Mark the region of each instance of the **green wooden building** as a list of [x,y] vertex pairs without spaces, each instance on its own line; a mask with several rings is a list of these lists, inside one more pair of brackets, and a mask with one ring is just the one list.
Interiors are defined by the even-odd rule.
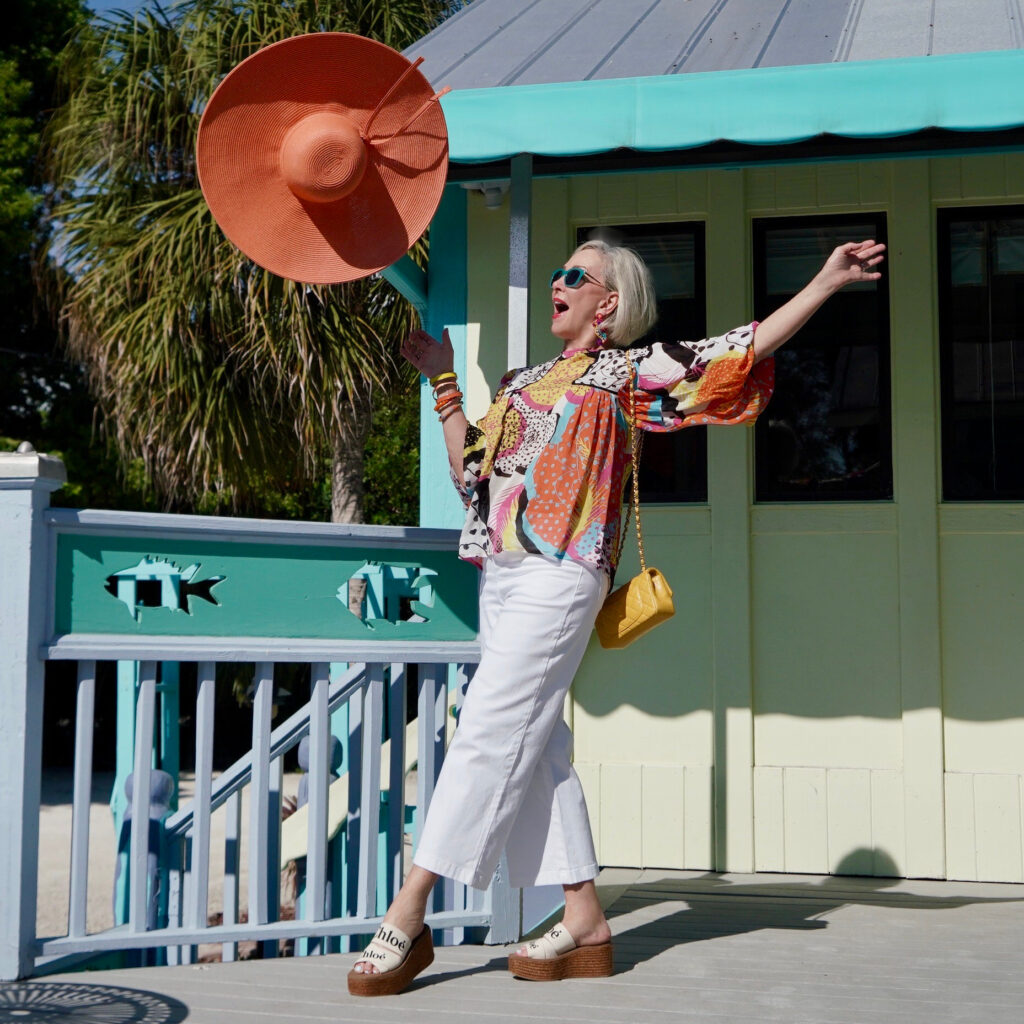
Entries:
[[[472,417],[481,415],[503,370],[554,355],[547,279],[580,240],[596,232],[633,244],[653,266],[661,304],[657,337],[704,336],[762,317],[802,285],[838,239],[875,237],[889,244],[884,280],[838,295],[778,357],[776,396],[755,428],[700,428],[648,444],[642,476],[648,554],[676,589],[676,619],[624,652],[589,651],[567,707],[603,864],[742,871],[819,872],[1024,881],[1024,47],[1020,5],[997,2],[662,0],[477,0],[413,48],[434,85],[456,87],[444,102],[451,138],[450,182],[432,228],[430,269],[424,281],[396,266],[389,275],[423,306],[428,330],[452,329]],[[424,402],[422,525],[457,526],[460,518],[435,418]]]

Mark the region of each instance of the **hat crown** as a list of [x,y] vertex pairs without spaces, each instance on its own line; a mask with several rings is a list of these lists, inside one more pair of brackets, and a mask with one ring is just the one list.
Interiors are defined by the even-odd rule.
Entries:
[[301,199],[316,203],[334,202],[345,197],[357,188],[363,176],[367,162],[366,146],[358,128],[350,119],[339,113],[331,111],[319,111],[303,117],[286,134],[281,144],[280,165],[282,176],[289,189]]
[[313,32],[280,40],[250,55],[224,77],[208,101],[199,128],[196,150],[197,176],[211,211],[227,238],[263,269],[291,280],[314,284],[332,284],[364,278],[396,262],[421,235],[435,212],[446,183],[448,159],[447,131],[438,95],[417,68],[421,60],[411,61],[382,43],[347,33]]

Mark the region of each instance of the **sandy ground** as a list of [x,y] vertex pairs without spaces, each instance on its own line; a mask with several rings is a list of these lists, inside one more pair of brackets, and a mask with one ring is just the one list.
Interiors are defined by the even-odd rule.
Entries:
[[[68,918],[72,811],[72,772],[44,772],[40,821],[40,849],[37,915],[37,935],[41,937],[66,935]],[[112,906],[116,843],[109,801],[114,779],[113,773],[95,773],[93,780],[90,815],[87,929],[91,932],[107,929],[114,923]],[[222,907],[224,833],[225,813],[221,810],[214,813],[212,823],[210,890],[210,914],[219,912]],[[246,897],[248,787],[243,790],[240,897],[244,908]],[[193,776],[184,773],[181,780],[181,804],[192,797]],[[300,776],[294,772],[284,776],[284,794],[294,796]]]

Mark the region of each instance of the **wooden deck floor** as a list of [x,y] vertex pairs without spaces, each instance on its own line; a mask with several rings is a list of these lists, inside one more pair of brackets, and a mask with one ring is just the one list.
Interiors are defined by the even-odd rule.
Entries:
[[265,1022],[415,1022],[419,1024],[538,1021],[632,1024],[682,1021],[807,1024],[937,1024],[1020,1024],[1024,1019],[1024,886],[781,876],[704,875],[685,872],[609,870],[600,878],[616,938],[616,975],[608,979],[545,984],[518,981],[507,974],[502,948],[473,946],[439,949],[432,969],[401,997],[360,1001],[347,995],[345,975],[355,955],[59,975],[0,988],[0,1022],[89,1022],[151,1024],[261,1024]]

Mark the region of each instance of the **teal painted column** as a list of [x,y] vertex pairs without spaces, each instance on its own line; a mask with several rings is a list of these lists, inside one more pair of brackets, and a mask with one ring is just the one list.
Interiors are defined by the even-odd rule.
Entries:
[[159,762],[157,766],[170,775],[174,781],[174,788],[169,807],[172,813],[178,809],[180,785],[180,664],[176,662],[162,662],[160,668],[160,683],[156,689],[160,697],[159,738]]
[[[129,803],[125,794],[125,783],[134,766],[136,705],[139,682],[139,662],[119,661],[117,665],[117,680],[115,774],[110,800],[115,838],[119,844]],[[176,662],[165,662],[160,665],[160,682],[157,687],[159,710],[157,725],[157,741],[154,745],[152,766],[167,772],[173,780],[174,786],[169,808],[172,813],[178,809],[180,782],[180,665]],[[114,884],[115,924],[124,924],[128,917],[128,858],[125,854]],[[166,871],[164,865],[161,904],[161,915],[165,911],[167,898]]]
[[[120,844],[128,804],[125,794],[126,780],[133,770],[135,739],[135,713],[139,666],[137,662],[119,661],[116,665],[116,713],[115,776],[110,799],[116,845]],[[124,857],[121,871],[117,873],[114,885],[114,910],[115,924],[123,924],[127,921],[128,909],[128,858]]]
[[[462,382],[466,378],[467,252],[467,198],[465,190],[459,185],[448,185],[430,228],[430,254],[428,272],[428,302],[424,328],[438,340],[447,326],[455,351],[455,370]],[[449,464],[441,428],[433,408],[434,402],[428,382],[424,379],[421,384],[420,491],[420,526],[460,528],[464,519],[464,510],[450,479]]]

